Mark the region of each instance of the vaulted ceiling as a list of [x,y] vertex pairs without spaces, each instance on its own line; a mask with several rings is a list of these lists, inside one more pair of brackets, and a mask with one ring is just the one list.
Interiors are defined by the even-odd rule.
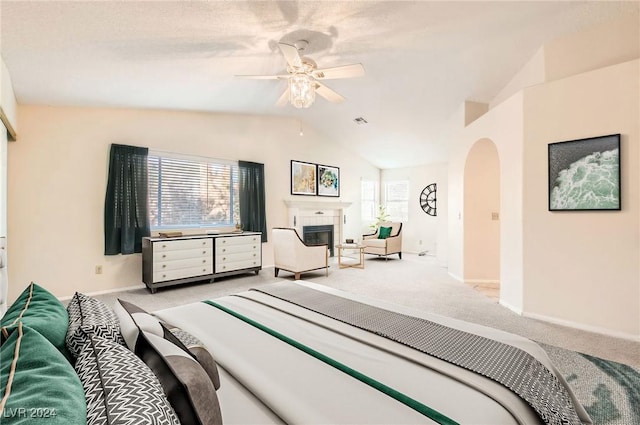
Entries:
[[[358,153],[380,168],[394,168],[446,161],[446,140],[442,139],[443,124],[465,100],[489,103],[543,43],[628,13],[638,13],[638,2],[614,2],[536,1],[532,2],[328,1],[78,1],[0,1],[0,51],[10,73],[19,104],[132,107],[291,116]],[[323,67],[362,62],[367,74],[357,79],[326,80],[325,84],[345,97],[345,103],[333,104],[319,98],[308,110],[274,106],[287,84],[280,80],[244,80],[233,77],[240,74],[272,74],[285,72],[285,61],[276,44],[281,41],[291,43],[299,40],[310,42],[305,53]],[[369,124],[359,126],[352,120],[363,116]]]

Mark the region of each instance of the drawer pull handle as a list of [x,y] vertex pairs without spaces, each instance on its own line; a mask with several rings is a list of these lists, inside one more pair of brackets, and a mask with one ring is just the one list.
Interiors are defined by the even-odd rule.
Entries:
[[163,263],[162,268],[166,268],[166,264],[164,264]]
[[226,249],[222,249],[222,252],[226,252]]
[[203,254],[206,254],[206,251],[202,251]]
[[162,258],[166,258],[166,254],[164,254],[163,253]]
[[162,248],[166,248],[166,244],[164,244],[163,243]]
[[222,242],[222,243],[226,243],[227,241],[223,239]]
[[165,278],[166,276],[166,274],[163,274],[162,277]]
[[203,269],[203,272],[206,272],[206,269]]
[[226,269],[226,266],[223,266],[223,269]]
[[226,261],[226,257],[223,257],[223,261]]
[[256,257],[256,253],[254,253],[253,256]]
[[203,258],[202,263],[206,263],[206,259],[204,259]]
[[202,241],[204,242],[201,244],[206,245],[206,241]]
[[256,249],[256,246],[254,244],[253,249]]

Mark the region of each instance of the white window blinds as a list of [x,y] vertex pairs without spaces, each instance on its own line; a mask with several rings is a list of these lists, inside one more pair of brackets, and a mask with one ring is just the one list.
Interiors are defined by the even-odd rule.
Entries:
[[389,215],[389,221],[402,221],[404,222],[408,220],[409,187],[409,181],[395,181],[393,182],[387,182],[384,184],[385,192],[385,201],[386,211]]
[[227,226],[234,225],[238,218],[239,205],[238,186],[238,164],[233,162],[199,157],[188,157],[150,152],[148,159],[150,224],[152,229]]

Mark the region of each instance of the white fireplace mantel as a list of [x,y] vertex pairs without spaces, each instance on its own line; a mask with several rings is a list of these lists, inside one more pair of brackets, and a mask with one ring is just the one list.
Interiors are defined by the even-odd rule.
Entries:
[[302,228],[306,225],[318,225],[333,224],[334,228],[334,241],[342,241],[343,225],[345,221],[345,210],[352,205],[352,202],[329,201],[311,200],[292,200],[288,199],[284,201],[287,206],[288,212],[288,225],[296,229],[302,235]]
[[284,200],[284,201],[288,208],[309,209],[345,209],[351,206],[353,204],[350,202],[320,201],[298,200]]

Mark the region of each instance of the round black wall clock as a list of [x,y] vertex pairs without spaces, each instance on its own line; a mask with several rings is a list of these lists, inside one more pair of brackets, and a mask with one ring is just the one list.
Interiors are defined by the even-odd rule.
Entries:
[[429,215],[433,216],[437,216],[436,197],[437,187],[436,183],[432,183],[424,188],[420,195],[420,205],[424,212]]

